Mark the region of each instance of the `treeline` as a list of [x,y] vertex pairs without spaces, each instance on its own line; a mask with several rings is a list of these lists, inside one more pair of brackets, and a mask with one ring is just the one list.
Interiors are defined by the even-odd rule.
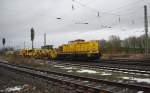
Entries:
[[[145,46],[146,42],[145,37],[144,35],[137,37],[132,36],[132,37],[127,38],[123,40],[121,40],[119,36],[117,36],[113,35],[109,37],[109,40],[100,40],[100,42],[102,49],[103,53],[144,53],[145,49]],[[150,37],[148,37],[149,52],[150,54]]]

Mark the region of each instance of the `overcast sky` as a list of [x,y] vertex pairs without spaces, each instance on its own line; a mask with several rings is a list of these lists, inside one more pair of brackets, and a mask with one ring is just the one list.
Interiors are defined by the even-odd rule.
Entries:
[[[43,34],[46,33],[47,35],[47,44],[52,44],[56,46],[61,44],[66,43],[71,40],[78,39],[84,39],[89,40],[98,39],[107,39],[111,35],[119,35],[122,39],[126,38],[130,36],[138,36],[144,34],[143,13],[143,5],[146,4],[148,5],[148,9],[150,10],[150,1],[146,0],[74,0],[74,2],[71,0],[0,0],[0,39],[5,38],[7,39],[6,46],[23,47],[23,43],[26,42],[26,47],[31,47],[30,36],[30,30],[32,26],[35,30],[36,35],[35,38],[35,46],[40,47],[43,43]],[[0,47],[3,47],[1,42]],[[62,19],[56,19],[60,17]],[[81,24],[83,23],[89,23],[87,24]],[[99,11],[99,16],[97,15]]]

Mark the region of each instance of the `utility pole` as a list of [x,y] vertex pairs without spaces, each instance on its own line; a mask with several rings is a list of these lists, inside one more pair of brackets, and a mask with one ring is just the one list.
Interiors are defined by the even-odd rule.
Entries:
[[147,57],[148,53],[148,23],[147,10],[147,5],[144,5],[144,18],[145,30],[145,54]]
[[46,46],[46,32],[44,35],[44,46]]

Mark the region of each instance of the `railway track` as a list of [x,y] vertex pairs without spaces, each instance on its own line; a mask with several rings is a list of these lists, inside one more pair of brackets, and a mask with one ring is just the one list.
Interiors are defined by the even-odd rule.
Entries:
[[[133,69],[129,68],[131,69],[127,68],[125,69],[118,67],[120,66],[116,67],[112,67],[101,65],[97,65],[89,64],[91,65],[87,64],[80,64],[66,63],[58,63],[59,66],[60,64],[67,67],[69,66],[70,67],[74,67],[72,66],[83,68],[93,69],[98,68],[96,69],[103,70],[114,71],[128,73],[134,74],[137,73],[141,74],[150,75],[150,70],[145,70],[141,69],[143,70],[139,69]],[[54,64],[58,64],[56,63],[58,62],[54,63]]]
[[65,86],[64,88],[69,87],[71,87],[71,89],[76,89],[78,93],[80,92],[81,93],[142,93],[149,93],[150,89],[150,86],[135,84],[120,83],[109,81],[93,78],[91,78],[80,76],[75,75],[67,74],[56,72],[43,70],[37,69],[30,67],[24,66],[20,66],[12,64],[0,62],[0,67],[3,67],[13,71],[16,71],[22,73],[28,74],[35,77],[41,78],[46,80],[51,81],[58,83],[58,85],[62,86],[66,85]]
[[[114,61],[110,60],[102,60],[101,62],[95,61],[86,62],[82,61],[84,62],[74,61],[58,61],[54,60],[53,62],[55,62],[61,64],[66,64],[70,65],[68,64],[72,65],[70,64],[74,65],[92,68],[102,68],[100,69],[105,68],[106,70],[106,67],[109,71],[109,69],[112,70],[119,70],[119,68],[121,72],[122,71],[128,70],[132,72],[140,72],[144,74],[145,72],[148,73],[145,71],[150,71],[150,61],[144,61],[143,59],[143,62],[139,61],[136,62],[134,59],[134,61],[130,61],[124,60],[126,61],[120,60],[112,60]],[[50,60],[49,62],[51,62]]]
[[[96,60],[90,61],[86,61],[86,64],[87,63],[91,64],[89,63],[100,64],[116,64],[127,65],[131,65],[144,66],[150,66],[150,60],[136,60],[122,59],[114,59],[112,60]],[[62,61],[65,62],[78,63],[84,62],[85,63],[84,61],[75,61],[69,60],[71,61],[67,60],[69,61],[64,60]],[[53,60],[56,61],[61,61],[63,60]]]
[[131,65],[144,66],[150,66],[150,60],[145,60],[147,59],[143,60],[133,60],[129,59],[131,60],[127,59],[115,59],[113,60],[108,60],[94,61],[97,62],[105,63],[114,64],[118,64],[127,65]]

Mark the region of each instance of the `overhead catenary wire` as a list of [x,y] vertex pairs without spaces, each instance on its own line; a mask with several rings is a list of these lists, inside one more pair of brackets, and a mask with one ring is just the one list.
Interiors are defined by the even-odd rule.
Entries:
[[[120,16],[125,16],[128,15],[128,13],[125,14],[120,14],[120,13],[113,13],[114,12],[102,11],[102,10],[100,11],[100,10],[87,6],[87,5],[79,2],[79,1],[74,0],[73,2],[81,6],[90,9],[91,11],[96,12],[96,13],[107,14],[107,15],[113,15],[113,16],[117,16],[120,17]],[[141,2],[141,0],[137,0],[136,2],[133,2],[129,4],[128,5],[134,4],[134,5],[137,4],[137,2]],[[144,4],[140,5],[140,7],[138,7],[138,8],[142,8]],[[133,6],[131,8],[127,8],[129,10],[132,11],[133,8],[132,8]],[[137,6],[134,6],[134,8],[136,8],[137,9]],[[126,6],[128,6],[126,5]],[[120,9],[121,7],[119,9]],[[124,6],[125,7],[125,6]],[[117,10],[117,9],[116,9]],[[130,13],[129,14],[130,14]],[[132,14],[132,13],[131,14]]]
[[[125,16],[130,14],[134,14],[135,13],[135,9],[138,10],[138,9],[142,9],[145,4],[150,6],[150,1],[148,5],[144,0],[138,0],[135,2],[133,2],[127,5],[114,9],[116,10],[111,10],[108,12],[116,13],[117,15],[118,11],[120,16]],[[123,11],[125,14],[122,14]],[[138,2],[139,2],[139,3],[138,4]],[[131,7],[131,5],[132,5],[132,6]],[[132,13],[132,11],[133,11],[133,12]],[[129,13],[128,14],[128,12],[129,12]]]
[[[101,13],[110,14],[110,15],[119,16],[120,17],[120,16],[125,16],[130,14],[134,14],[135,12],[139,11],[139,9],[142,9],[144,4],[140,5],[140,7],[137,8],[137,6],[134,6],[135,9],[138,9],[136,11],[135,10],[133,10],[133,8],[127,8],[129,12],[126,13],[125,14],[115,14],[115,13],[109,13],[109,12],[101,12]],[[132,3],[130,3],[130,6],[131,4],[134,4],[138,2],[140,2],[139,0],[136,1],[136,2],[132,2]],[[99,11],[95,9],[93,7],[92,10],[93,10],[99,13]],[[85,4],[84,6],[86,6],[87,8],[90,8],[87,6]],[[78,2],[80,5],[81,3]],[[128,6],[126,5],[126,6]],[[82,4],[83,5],[83,4]],[[91,8],[91,7],[90,7]],[[130,10],[130,11],[129,10]],[[98,14],[99,15],[99,14]]]
[[[115,11],[117,10],[109,11],[111,12],[96,9],[89,6],[78,1],[74,0],[73,1],[73,2],[81,6],[90,10],[91,11],[96,12],[98,17],[103,17],[107,18],[108,16],[106,15],[113,16],[119,17],[117,18],[118,22],[114,24],[120,24],[121,20],[122,22],[122,17],[123,19],[126,18],[128,15],[128,17],[137,15],[138,14],[139,15],[140,14],[139,9],[143,9],[144,2],[142,1],[144,0],[137,0],[128,4],[124,5],[126,6],[119,7],[119,9],[117,11],[119,10],[121,12],[117,13]],[[143,19],[143,17],[139,18],[133,18],[135,17],[129,19],[129,21],[130,23],[135,24],[136,20],[141,19],[139,20]],[[105,25],[106,24],[107,26],[107,23],[104,22]],[[143,11],[141,10],[140,10],[141,12]],[[103,25],[103,22],[102,24],[100,25]],[[138,2],[143,2],[141,3]]]
[[85,4],[79,2],[75,0],[72,2],[74,2],[79,5],[83,7],[87,8],[94,12],[98,13],[99,12],[100,13],[112,15],[119,16],[118,14],[106,12],[101,11],[88,6]]

